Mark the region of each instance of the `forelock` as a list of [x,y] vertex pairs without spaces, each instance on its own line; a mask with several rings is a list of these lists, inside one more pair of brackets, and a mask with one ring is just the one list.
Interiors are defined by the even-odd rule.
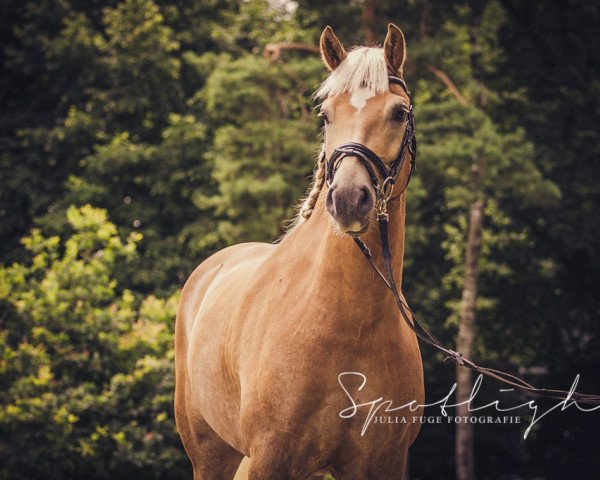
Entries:
[[361,89],[365,89],[372,90],[374,94],[386,92],[389,88],[388,69],[383,49],[374,47],[357,47],[349,52],[347,56],[341,64],[332,72],[328,76],[315,93],[314,98],[323,99],[345,92],[352,94]]

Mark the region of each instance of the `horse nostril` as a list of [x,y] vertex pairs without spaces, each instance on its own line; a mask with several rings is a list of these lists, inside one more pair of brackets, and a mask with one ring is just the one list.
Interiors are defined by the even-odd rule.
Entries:
[[369,213],[373,206],[373,197],[367,186],[363,186],[360,190],[361,192],[361,196],[358,204],[359,210],[361,214],[365,215]]
[[359,205],[362,205],[368,202],[369,201],[370,193],[366,186],[365,188],[364,186],[360,188],[361,196],[359,201]]

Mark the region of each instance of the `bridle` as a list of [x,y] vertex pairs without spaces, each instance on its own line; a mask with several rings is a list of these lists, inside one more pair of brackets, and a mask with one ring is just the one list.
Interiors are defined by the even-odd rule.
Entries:
[[[411,160],[409,175],[401,191],[397,193],[396,197],[406,190],[413,172],[416,170],[417,146],[413,109],[411,104],[406,114],[405,129],[401,144],[397,156],[388,167],[378,155],[365,145],[354,142],[344,143],[334,150],[329,159],[325,158],[325,177],[327,186],[331,185],[335,174],[343,159],[352,156],[357,157],[367,171],[376,194],[376,207],[378,212],[385,210],[387,203],[392,197],[395,184],[402,169],[406,156],[410,153]],[[410,93],[403,79],[395,76],[389,76],[389,83],[400,85],[410,99]],[[383,179],[381,183],[379,178]]]
[[[342,160],[347,157],[354,156],[358,158],[367,171],[376,193],[376,211],[380,234],[384,271],[380,270],[375,263],[371,251],[361,238],[355,237],[353,239],[371,266],[392,294],[398,309],[404,321],[418,338],[445,354],[444,364],[452,360],[462,367],[467,368],[475,372],[495,379],[527,393],[543,397],[566,401],[570,400],[580,403],[600,405],[600,395],[580,394],[572,390],[540,389],[509,373],[476,364],[461,353],[448,348],[436,337],[431,332],[402,299],[396,286],[391,265],[392,255],[389,244],[387,203],[405,191],[416,168],[417,143],[412,103],[407,113],[406,127],[397,157],[388,167],[377,154],[363,144],[351,142],[336,147],[328,160],[324,152],[322,158],[325,163],[325,180],[329,188]],[[411,166],[408,177],[401,191],[392,198],[394,187],[408,153],[411,157]],[[388,83],[400,85],[410,99],[410,93],[403,79],[390,75]]]

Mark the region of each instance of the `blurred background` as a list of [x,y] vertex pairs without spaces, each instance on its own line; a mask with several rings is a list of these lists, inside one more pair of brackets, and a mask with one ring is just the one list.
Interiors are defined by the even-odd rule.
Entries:
[[[322,27],[330,24],[345,45],[382,43],[390,20],[403,28],[409,49],[405,77],[413,95],[420,148],[418,171],[408,190],[407,248],[403,288],[411,305],[446,342],[454,343],[460,325],[469,211],[478,203],[483,213],[475,322],[471,327],[473,356],[482,363],[520,373],[535,385],[568,389],[578,373],[581,392],[600,393],[600,248],[599,37],[600,5],[588,1],[474,0],[342,1],[230,0],[3,0],[1,4],[0,149],[0,479],[189,479],[192,471],[176,434],[173,416],[173,326],[178,292],[195,265],[232,242],[276,240],[308,185],[320,141],[320,123],[310,96],[326,73],[315,50]],[[523,441],[524,425],[476,425],[473,433],[474,471],[460,478],[505,479],[595,478],[600,470],[599,414],[570,411],[543,419]],[[410,454],[410,479],[455,479],[455,426],[425,425]],[[428,401],[442,398],[455,380],[454,367],[441,365],[438,353],[423,345]],[[497,398],[498,385],[487,381],[482,398]]]

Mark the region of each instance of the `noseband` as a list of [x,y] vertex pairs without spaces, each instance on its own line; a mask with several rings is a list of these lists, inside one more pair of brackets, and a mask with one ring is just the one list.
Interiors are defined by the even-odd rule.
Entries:
[[[325,158],[326,183],[330,187],[335,174],[344,158],[354,156],[358,158],[367,171],[376,193],[376,203],[378,213],[385,213],[387,202],[391,199],[394,187],[408,152],[411,157],[411,166],[408,178],[404,186],[397,196],[406,190],[413,172],[416,168],[417,150],[417,140],[415,134],[415,127],[413,109],[411,104],[407,113],[406,126],[398,154],[395,159],[388,167],[378,155],[365,145],[354,142],[345,143],[336,148],[329,159]],[[395,76],[389,76],[389,83],[401,86],[410,99],[410,93],[403,79]]]

